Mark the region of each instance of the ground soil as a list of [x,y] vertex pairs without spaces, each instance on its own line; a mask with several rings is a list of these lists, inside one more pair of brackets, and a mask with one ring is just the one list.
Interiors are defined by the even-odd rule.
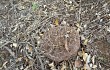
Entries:
[[[51,28],[54,26],[61,26],[66,24],[67,25],[71,27],[73,27],[79,32],[80,38],[80,46],[81,44],[79,51],[82,51],[95,57],[94,63],[93,63],[92,59],[88,64],[90,67],[91,61],[94,65],[98,66],[90,69],[96,70],[110,70],[110,1],[108,0],[0,0],[0,52],[0,70],[75,70],[77,66],[75,61],[76,59],[81,60],[80,63],[78,64],[82,64],[80,68],[77,69],[79,69],[84,68],[84,64],[87,63],[77,54],[76,53],[77,57],[72,57],[66,61],[56,62],[50,59],[42,54],[40,48],[40,44],[42,36],[46,32]],[[63,68],[65,64],[66,68]],[[89,68],[85,67],[88,69],[89,70]],[[82,60],[83,63],[81,63]],[[81,49],[83,48],[84,50]]]

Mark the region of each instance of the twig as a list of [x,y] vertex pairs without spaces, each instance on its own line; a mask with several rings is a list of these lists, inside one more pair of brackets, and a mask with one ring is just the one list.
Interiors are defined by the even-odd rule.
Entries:
[[73,1],[76,6],[80,5],[74,0]]
[[33,59],[31,56],[30,57],[26,50],[23,51],[27,54],[26,55],[29,59]]
[[12,52],[11,48],[10,50],[7,46],[3,47],[14,57],[12,58],[16,58],[14,52]]
[[[36,57],[39,59],[41,66],[42,70],[46,70],[44,68],[44,66],[40,56],[37,55]],[[35,43],[34,43],[32,38],[30,38],[33,45],[33,47],[36,53],[38,53],[38,52],[35,46]]]
[[0,46],[0,48],[1,48],[5,46],[10,43],[12,42],[10,41],[5,41],[7,42]]
[[79,12],[79,16],[78,20],[80,23],[81,19],[81,9],[82,11],[81,6],[81,0],[80,1],[80,5]]

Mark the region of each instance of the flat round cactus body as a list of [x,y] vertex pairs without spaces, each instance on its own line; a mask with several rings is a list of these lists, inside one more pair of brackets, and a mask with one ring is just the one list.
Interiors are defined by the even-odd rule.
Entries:
[[49,29],[46,33],[45,31],[43,38],[42,36],[41,51],[43,51],[44,55],[49,58],[55,61],[59,62],[64,60],[68,60],[71,56],[76,56],[77,54],[77,52],[80,46],[80,41],[79,34],[73,27],[60,26],[51,28],[50,27],[50,31]]

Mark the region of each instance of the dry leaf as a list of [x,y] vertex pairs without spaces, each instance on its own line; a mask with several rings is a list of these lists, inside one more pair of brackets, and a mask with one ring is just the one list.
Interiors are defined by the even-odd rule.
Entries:
[[84,70],[91,70],[91,69],[87,63],[83,65],[85,66],[84,67],[83,66]]
[[14,29],[11,31],[14,32],[18,29],[19,24],[16,24]]
[[86,64],[87,63],[91,62],[90,61],[91,55],[89,54],[87,58]]
[[92,68],[96,68],[97,66],[98,65],[94,65],[95,61],[95,56],[92,57],[92,61],[93,65]]
[[80,24],[78,23],[75,25],[79,28],[81,28]]
[[75,8],[73,5],[71,8],[70,6],[70,11],[74,10]]
[[43,34],[41,33],[38,34],[41,36],[43,36]]
[[62,25],[66,25],[67,24],[66,21],[63,20],[61,23]]
[[107,27],[107,31],[110,32],[110,27]]
[[81,40],[85,40],[85,39],[84,35],[81,35]]
[[28,45],[27,44],[26,49],[29,51],[27,52],[32,52],[32,47]]
[[93,68],[97,68],[97,65],[93,65],[92,69]]
[[29,68],[33,65],[33,61],[30,60],[29,63],[28,67],[27,65],[26,68],[23,70],[29,70]]
[[83,55],[82,51],[79,51],[78,54],[81,58]]
[[16,59],[16,62],[21,61],[23,57],[20,57]]
[[51,68],[51,70],[57,70],[55,67],[53,62],[49,64],[48,64]]
[[39,41],[41,40],[37,41],[37,44],[40,45],[41,41]]
[[92,58],[92,62],[94,65],[95,61],[95,56],[93,56]]
[[77,28],[77,32],[81,31],[81,27],[79,23],[76,24],[76,25],[78,29]]
[[55,11],[57,8],[54,4],[52,7]]
[[[90,57],[90,56],[86,53],[84,51],[82,47],[83,59],[86,63],[85,65],[84,63],[84,70],[90,70],[90,68],[88,64],[87,59],[88,58],[89,61]],[[89,59],[88,57],[89,56]]]
[[88,55],[89,54],[85,53],[83,55],[83,60],[86,62]]
[[85,39],[84,44],[85,45],[87,45],[88,41],[88,39]]
[[23,70],[30,70],[28,69],[32,66],[28,65],[30,66],[28,66]]
[[20,70],[23,70],[24,68],[23,64],[21,67],[20,65]]
[[61,69],[61,70],[65,70],[66,69],[66,65],[63,64],[62,68]]
[[77,30],[77,32],[80,32],[81,31],[79,27]]
[[54,63],[53,62],[47,65],[51,66],[49,67],[54,67]]
[[82,47],[82,51],[83,55],[82,53],[83,57],[83,60],[86,62],[88,55],[88,54],[84,52],[83,48]]
[[59,21],[58,18],[56,18],[54,23],[57,27],[59,25]]
[[92,69],[93,65],[91,62],[89,65]]
[[13,43],[12,46],[16,47],[14,48],[18,47],[17,43]]
[[0,69],[3,69],[3,67],[6,68],[6,64],[9,62],[7,61],[3,63],[2,67],[0,67]]
[[32,48],[33,47],[29,46],[29,50],[27,51],[32,52]]

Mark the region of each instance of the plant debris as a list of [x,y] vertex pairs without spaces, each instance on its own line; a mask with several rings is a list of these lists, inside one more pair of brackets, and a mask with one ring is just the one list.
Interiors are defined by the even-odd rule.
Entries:
[[0,70],[85,70],[110,70],[110,17],[110,0],[0,0]]

